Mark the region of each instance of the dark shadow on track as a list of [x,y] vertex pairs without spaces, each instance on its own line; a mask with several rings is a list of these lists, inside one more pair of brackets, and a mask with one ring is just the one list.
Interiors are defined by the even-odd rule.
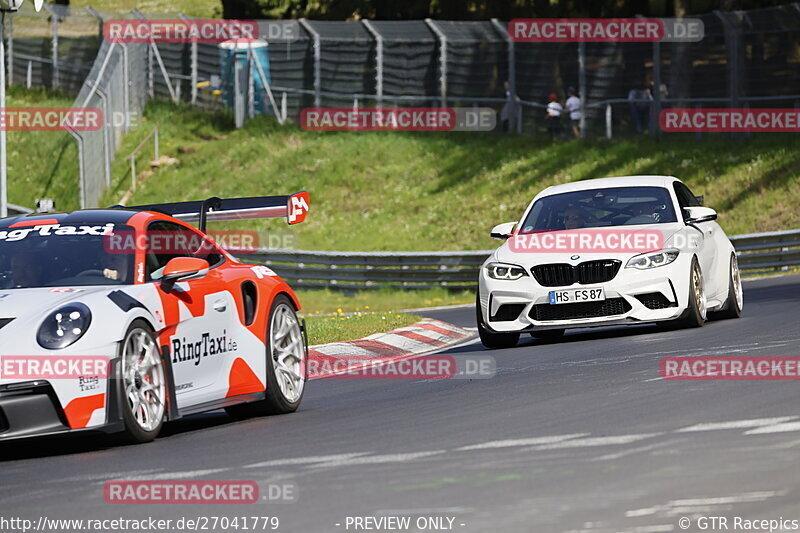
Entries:
[[[106,434],[101,432],[94,432],[70,435],[61,435],[24,439],[0,443],[0,463],[8,461],[70,455],[95,452],[128,446],[129,444],[122,442],[119,436]],[[216,427],[241,423],[246,423],[264,419],[257,419],[238,421],[230,417],[222,411],[217,411],[192,416],[165,424],[156,442],[175,436],[185,435],[193,432],[206,430]]]

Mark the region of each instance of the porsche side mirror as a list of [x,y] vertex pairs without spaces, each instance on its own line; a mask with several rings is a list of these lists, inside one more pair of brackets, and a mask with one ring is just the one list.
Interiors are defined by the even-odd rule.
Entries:
[[512,234],[514,228],[517,222],[507,222],[496,226],[492,229],[490,235],[492,238],[504,240],[508,239]]
[[165,267],[160,280],[166,290],[171,290],[176,282],[202,273],[210,268],[208,261],[199,258],[189,257],[175,257],[169,261]]
[[716,211],[710,208],[704,207],[688,207],[684,209],[686,224],[693,224],[717,220],[718,215]]

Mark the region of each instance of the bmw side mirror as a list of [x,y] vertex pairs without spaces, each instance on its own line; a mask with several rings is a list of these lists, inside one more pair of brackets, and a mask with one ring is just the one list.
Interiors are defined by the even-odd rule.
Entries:
[[496,226],[491,230],[490,237],[497,239],[504,240],[508,239],[512,235],[516,222],[507,222]]
[[688,207],[684,209],[686,224],[693,224],[717,220],[718,216],[716,211],[710,208],[704,207]]

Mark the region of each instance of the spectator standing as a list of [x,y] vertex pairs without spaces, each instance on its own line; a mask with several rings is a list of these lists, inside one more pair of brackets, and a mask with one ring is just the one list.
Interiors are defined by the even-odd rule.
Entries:
[[568,93],[568,97],[565,103],[565,107],[569,114],[572,132],[575,138],[580,138],[580,131],[581,107],[581,101],[574,87],[569,87],[567,93]]
[[633,88],[628,94],[628,99],[630,107],[631,116],[634,128],[638,134],[642,134],[646,124],[649,130],[651,109],[653,97],[649,87]]
[[510,133],[514,130],[518,120],[519,106],[520,98],[515,94],[511,90],[509,82],[505,80],[504,87],[505,103],[501,111],[500,117],[503,131],[505,133]]
[[555,93],[551,93],[549,97],[549,102],[546,109],[546,115],[547,131],[551,138],[554,138],[560,135],[561,131],[561,116],[563,111],[563,107],[558,101],[558,95]]

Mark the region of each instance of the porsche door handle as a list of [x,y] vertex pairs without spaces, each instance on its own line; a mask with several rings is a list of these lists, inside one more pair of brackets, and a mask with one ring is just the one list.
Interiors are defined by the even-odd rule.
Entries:
[[225,301],[223,300],[218,300],[214,302],[213,306],[214,310],[219,312],[223,312],[227,309],[227,305]]

